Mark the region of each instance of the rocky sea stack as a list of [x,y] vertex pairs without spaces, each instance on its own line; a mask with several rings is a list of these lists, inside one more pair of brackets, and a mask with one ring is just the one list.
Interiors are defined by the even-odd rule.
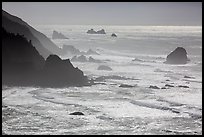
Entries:
[[186,50],[182,47],[177,47],[175,50],[168,55],[165,62],[163,63],[170,64],[184,64],[188,63],[189,59],[187,58],[187,54]]
[[91,29],[86,32],[89,34],[106,34],[106,33],[104,29],[102,29],[98,31],[93,30],[95,29]]

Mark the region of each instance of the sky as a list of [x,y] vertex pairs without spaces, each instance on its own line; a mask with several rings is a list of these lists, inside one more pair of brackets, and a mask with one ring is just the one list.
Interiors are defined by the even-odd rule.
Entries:
[[25,21],[32,25],[157,25],[161,26],[166,25],[176,25],[192,26],[196,25],[202,26],[202,2],[2,2],[2,9],[8,12],[13,15],[17,16],[21,18]]

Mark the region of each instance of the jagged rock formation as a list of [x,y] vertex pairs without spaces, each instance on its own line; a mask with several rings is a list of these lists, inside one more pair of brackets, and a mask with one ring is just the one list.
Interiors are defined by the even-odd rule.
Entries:
[[189,60],[187,57],[187,53],[185,49],[182,47],[177,47],[175,50],[168,55],[165,62],[163,63],[172,64],[186,64]]
[[106,33],[104,29],[102,29],[98,31],[93,30],[95,29],[91,29],[86,32],[89,34],[106,34]]
[[74,67],[71,63],[69,59],[63,60],[56,55],[51,55],[46,59],[44,68],[42,72],[42,73],[44,76],[42,79],[43,86],[55,86],[53,87],[62,86],[68,86],[79,85],[77,86],[83,85],[86,80],[86,78],[83,73],[82,71],[77,68],[74,68]]
[[61,33],[56,32],[58,31],[54,31],[53,30],[52,39],[69,39]]
[[62,54],[62,50],[56,45],[47,37],[42,33],[36,30],[31,26],[21,19],[6,12],[2,10],[2,27],[4,27],[6,31],[12,33],[17,34],[24,35],[25,38],[32,41],[33,46],[35,47],[40,54],[41,55],[45,58],[46,58],[51,54],[55,54],[60,55]]
[[35,86],[56,87],[77,86],[81,86],[87,84],[87,80],[88,80],[86,76],[84,76],[83,72],[77,68],[74,68],[69,59],[65,60],[60,59],[57,55],[50,55],[46,60],[40,55],[36,49],[32,44],[32,41],[28,41],[24,36],[18,34],[16,35],[12,33],[8,33],[3,27],[2,29],[2,84],[16,86]]

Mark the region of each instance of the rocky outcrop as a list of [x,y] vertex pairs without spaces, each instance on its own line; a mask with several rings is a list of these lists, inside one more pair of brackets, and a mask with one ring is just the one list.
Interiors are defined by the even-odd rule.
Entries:
[[100,31],[96,31],[93,29],[91,29],[86,32],[89,34],[106,34],[104,29],[98,30]]
[[2,84],[16,86],[31,86],[54,87],[59,87],[78,86],[82,86],[86,84],[88,80],[86,76],[84,76],[83,72],[77,68],[72,65],[69,59],[63,60],[56,55],[51,55],[45,60],[32,45],[32,41],[27,41],[27,39],[19,34],[15,35],[16,34],[6,32],[4,28],[2,28]]
[[104,65],[100,65],[97,69],[99,70],[103,70],[112,71],[112,70],[113,69],[108,66]]
[[48,57],[51,54],[55,54],[60,55],[62,54],[62,50],[56,45],[47,37],[42,33],[38,31],[21,19],[6,12],[2,10],[2,27],[4,27],[6,31],[12,33],[17,34],[24,35],[24,36],[27,40],[31,40],[33,45],[37,50],[44,58],[44,59]]
[[113,34],[112,32],[111,37],[117,37],[117,36],[114,32]]
[[67,86],[72,86],[77,85],[77,86],[85,84],[87,79],[84,75],[82,71],[77,68],[74,68],[69,59],[63,60],[56,55],[51,55],[46,59],[45,64],[42,75],[44,75],[43,80],[42,82],[43,86],[52,86],[56,87]]
[[57,32],[58,31],[53,31],[52,38],[53,39],[69,39],[61,33]]
[[165,62],[163,63],[170,64],[186,64],[189,60],[187,57],[187,53],[185,49],[182,47],[177,47],[175,50],[168,55]]

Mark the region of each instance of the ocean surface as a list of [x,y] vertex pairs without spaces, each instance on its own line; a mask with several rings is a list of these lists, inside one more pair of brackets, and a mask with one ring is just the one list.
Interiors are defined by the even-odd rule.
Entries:
[[[3,86],[2,91],[2,111],[9,114],[2,117],[2,130],[7,134],[202,134],[202,26],[121,26],[65,25],[42,25],[34,27],[39,31],[43,33],[53,41],[58,46],[69,45],[73,46],[81,51],[86,51],[90,49],[96,51],[101,55],[91,55],[94,59],[98,59],[104,61],[104,63],[79,62],[72,62],[74,66],[82,70],[88,77],[94,79],[103,76],[107,78],[100,84],[84,87],[54,88],[26,87],[11,87]],[[172,65],[163,63],[167,55],[177,47],[183,47],[186,49],[190,63],[183,65]],[[60,32],[70,39],[52,39],[52,34],[53,30]],[[105,29],[106,34],[86,34],[87,30],[92,28],[95,30]],[[112,68],[113,71],[97,70],[99,65],[106,65]],[[68,115],[76,110],[85,113],[81,116]],[[121,84],[126,84],[134,86],[129,88],[120,87]],[[73,57],[69,54],[60,57],[65,59]],[[153,89],[149,88],[150,85],[159,87],[160,89]],[[111,33],[115,33],[117,37],[111,37]],[[164,86],[167,84],[172,85],[171,87]],[[181,86],[188,86],[186,88]],[[136,59],[136,61],[131,60]]]

